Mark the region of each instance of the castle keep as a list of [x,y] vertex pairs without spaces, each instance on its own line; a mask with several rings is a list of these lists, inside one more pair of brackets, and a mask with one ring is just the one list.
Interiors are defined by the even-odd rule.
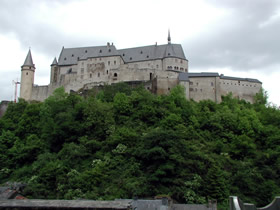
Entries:
[[219,103],[222,95],[226,95],[231,92],[233,96],[253,103],[254,95],[260,91],[262,84],[259,80],[244,78],[229,77],[215,73],[190,73],[188,67],[188,63],[181,45],[171,43],[170,33],[168,36],[168,43],[163,45],[155,45],[124,49],[119,50],[112,44],[108,43],[104,46],[100,46],[73,48],[63,48],[58,59],[54,58],[51,65],[50,84],[46,86],[40,86],[34,85],[34,78],[35,68],[30,49],[21,70],[21,82],[20,97],[28,101],[32,100],[43,101],[57,88],[63,86],[66,92],[74,91],[78,91],[82,89],[89,89],[98,86],[110,85],[117,82],[138,83],[143,84],[146,89],[156,94],[167,94],[174,87],[179,84],[185,87],[186,93],[186,98],[197,101],[209,99]]

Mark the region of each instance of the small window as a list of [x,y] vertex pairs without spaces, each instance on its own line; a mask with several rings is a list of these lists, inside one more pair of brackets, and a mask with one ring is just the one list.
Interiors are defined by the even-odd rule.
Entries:
[[159,68],[159,65],[156,65],[156,68]]
[[64,60],[68,59],[66,58],[65,56]]
[[110,65],[110,61],[108,61],[108,65]]
[[111,49],[109,49],[108,52],[111,52]]
[[214,86],[214,84],[215,83],[211,82],[211,86]]
[[125,54],[122,55],[125,56]]
[[168,53],[168,56],[170,56],[170,53]]
[[190,88],[190,91],[193,91],[193,88]]
[[147,58],[149,58],[149,55],[147,55]]
[[107,73],[108,75],[108,71],[107,69]]
[[193,82],[190,82],[190,85],[193,85]]
[[140,53],[141,54],[143,54],[142,50]]
[[85,53],[87,53],[87,50],[85,50]]
[[148,90],[150,90],[150,87],[147,87]]
[[116,61],[114,61],[114,65],[116,65]]
[[72,57],[74,57],[74,54],[72,54]]
[[92,78],[92,74],[90,74],[90,78]]
[[98,73],[98,77],[100,77],[100,73]]
[[28,72],[26,72],[26,75],[28,75]]
[[130,57],[130,60],[132,60],[132,57]]
[[100,49],[99,53],[102,53],[102,50]]
[[79,60],[79,57],[77,57],[77,60]]
[[114,73],[114,77],[117,77],[117,73]]
[[170,90],[170,88],[168,87],[169,92]]

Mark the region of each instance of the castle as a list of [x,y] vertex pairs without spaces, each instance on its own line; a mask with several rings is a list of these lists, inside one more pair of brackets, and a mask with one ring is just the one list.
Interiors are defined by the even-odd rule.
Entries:
[[179,84],[185,87],[186,98],[197,101],[209,99],[218,103],[221,102],[221,96],[226,95],[231,92],[233,96],[253,103],[255,94],[259,92],[263,84],[256,79],[229,77],[215,73],[190,73],[188,67],[188,63],[181,45],[171,43],[170,33],[168,33],[168,43],[163,45],[154,45],[132,48],[118,50],[113,44],[108,43],[104,46],[85,47],[75,48],[62,48],[58,61],[55,57],[51,65],[50,84],[45,86],[40,86],[34,85],[34,78],[35,68],[30,49],[21,70],[21,80],[20,97],[28,101],[34,100],[41,101],[45,100],[57,88],[63,86],[66,92],[83,90],[92,88],[98,86],[110,85],[114,83],[123,82],[134,84],[143,84],[146,89],[156,94],[168,94],[171,89]]

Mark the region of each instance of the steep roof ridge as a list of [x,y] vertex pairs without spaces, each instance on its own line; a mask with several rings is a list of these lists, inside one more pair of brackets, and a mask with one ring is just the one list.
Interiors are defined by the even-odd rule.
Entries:
[[114,45],[109,45],[111,46],[106,45],[104,46],[97,46],[87,47],[67,48],[63,48],[59,58],[58,65],[70,65],[77,64],[78,60],[84,60],[88,58],[95,57],[114,56],[119,55]]
[[56,57],[55,57],[51,65],[51,66],[59,64],[57,62],[57,61]]
[[32,59],[31,50],[29,49],[27,56],[23,65],[24,66],[29,66],[34,67],[33,60]]
[[[131,62],[143,61],[148,60],[160,59],[168,57],[175,57],[183,59],[187,60],[186,59],[182,47],[180,44],[165,44],[163,45],[155,45],[143,46],[139,47],[122,49],[118,50],[118,51],[124,60],[124,61],[128,63]],[[142,52],[144,53],[139,53]]]

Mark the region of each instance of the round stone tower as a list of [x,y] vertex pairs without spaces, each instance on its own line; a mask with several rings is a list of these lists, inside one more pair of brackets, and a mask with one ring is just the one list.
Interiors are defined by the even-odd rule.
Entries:
[[34,80],[35,66],[33,63],[30,48],[24,63],[21,68],[21,81],[20,94],[20,98],[22,98],[28,101],[31,100],[32,93],[32,89],[34,84]]
[[51,74],[50,83],[57,83],[58,79],[58,65],[57,60],[58,59],[54,58],[53,63],[51,65]]

